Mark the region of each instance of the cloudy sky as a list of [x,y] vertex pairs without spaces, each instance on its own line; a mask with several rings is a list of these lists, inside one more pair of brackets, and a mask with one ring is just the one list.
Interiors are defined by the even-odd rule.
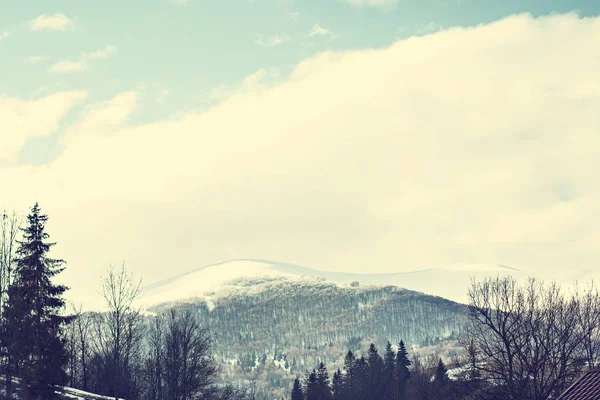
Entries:
[[357,272],[402,272],[457,263],[501,263],[547,278],[592,277],[600,262],[600,2],[593,0],[148,0],[142,1],[6,0],[0,4],[0,205],[24,212],[37,200],[50,216],[48,231],[58,243],[53,254],[69,262],[63,276],[76,300],[93,298],[106,267],[124,262],[147,283],[201,266],[233,258],[260,258],[284,261],[321,269]]

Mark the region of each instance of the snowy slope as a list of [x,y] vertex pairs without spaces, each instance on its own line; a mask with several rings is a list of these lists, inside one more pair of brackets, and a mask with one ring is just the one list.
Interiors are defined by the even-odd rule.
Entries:
[[114,397],[104,396],[94,394],[77,389],[67,387],[63,387],[62,391],[57,391],[57,393],[61,395],[61,397],[65,399],[80,400],[114,400]]
[[392,285],[446,298],[458,302],[467,302],[466,293],[472,277],[480,279],[490,276],[502,276],[511,275],[518,279],[524,279],[527,275],[516,269],[502,265],[482,264],[456,264],[444,267],[409,272],[381,274],[366,274],[323,271],[286,263],[264,260],[232,260],[199,268],[177,276],[145,286],[141,304],[145,306],[194,298],[203,298],[209,303],[214,296],[223,296],[229,291],[238,288],[244,280],[253,280],[255,290],[261,290],[256,281],[262,279],[272,283],[273,278],[296,281],[301,280],[307,281],[324,280],[346,286],[357,280],[361,286],[370,285],[383,286]]
[[[69,387],[63,387],[59,390],[54,391],[58,396],[59,399],[80,400],[114,400],[114,397],[104,396],[95,394],[78,389],[73,388]],[[13,377],[12,380],[14,387],[14,392],[12,396],[13,399],[18,400],[25,396],[22,393],[21,383],[21,379],[17,377]],[[1,388],[0,391],[0,396],[6,396],[5,388]],[[4,384],[5,380],[5,376],[0,374],[0,380]],[[123,398],[118,400],[124,400]]]

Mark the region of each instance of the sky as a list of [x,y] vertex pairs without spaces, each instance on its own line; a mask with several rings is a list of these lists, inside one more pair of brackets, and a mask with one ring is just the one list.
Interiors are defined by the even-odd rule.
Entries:
[[147,284],[205,265],[230,259],[255,258],[288,262],[323,270],[378,273],[410,271],[459,263],[499,263],[548,279],[569,280],[595,278],[600,258],[600,160],[600,2],[593,0],[303,0],[165,0],[84,2],[75,0],[4,0],[0,7],[0,206],[25,214],[36,200],[49,215],[48,232],[56,243],[52,254],[68,261],[62,280],[72,287],[70,297],[85,302],[98,296],[99,280],[109,266],[124,263]]

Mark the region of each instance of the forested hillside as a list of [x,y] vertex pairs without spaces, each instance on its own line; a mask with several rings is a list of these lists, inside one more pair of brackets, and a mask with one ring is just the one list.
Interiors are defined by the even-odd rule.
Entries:
[[[457,337],[466,319],[466,307],[448,300],[391,286],[386,287],[349,285],[341,286],[318,279],[307,278],[298,280],[281,277],[265,277],[254,279],[237,279],[206,298],[185,301],[178,304],[182,307],[191,307],[196,310],[202,323],[214,336],[214,355],[227,367],[226,372],[235,380],[257,380],[260,391],[270,387],[273,394],[281,392],[277,388],[288,389],[296,375],[315,368],[322,361],[335,368],[342,365],[347,349],[364,351],[371,341],[383,347],[388,339],[395,343],[404,340],[409,347],[422,346]],[[171,307],[174,303],[167,303],[151,308],[155,313]]]

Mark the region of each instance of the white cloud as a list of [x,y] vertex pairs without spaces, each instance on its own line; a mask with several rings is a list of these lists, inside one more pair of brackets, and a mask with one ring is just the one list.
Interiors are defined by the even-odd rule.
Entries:
[[268,69],[262,68],[245,77],[242,81],[232,85],[225,85],[227,84],[220,85],[212,89],[209,96],[211,100],[222,101],[230,97],[235,94],[246,94],[253,91],[263,90],[270,86],[275,79],[279,77],[279,71],[276,69]]
[[289,42],[292,40],[288,35],[275,34],[265,38],[259,35],[256,38],[255,43],[260,46],[267,47],[273,47]]
[[103,59],[108,58],[116,54],[117,52],[117,47],[113,45],[109,45],[104,48],[96,51],[92,53],[85,54],[84,57],[86,59]]
[[[0,180],[5,187],[20,187],[2,194],[4,203],[23,207],[38,199],[50,216],[49,231],[58,244],[53,253],[69,261],[64,280],[73,287],[72,296],[96,292],[96,279],[108,264],[126,259],[133,271],[145,274],[145,283],[228,258],[261,258],[288,261],[318,268],[376,272],[406,271],[461,262],[502,263],[553,278],[567,266],[570,271],[597,270],[600,216],[599,139],[600,63],[595,51],[600,30],[600,18],[582,18],[569,14],[534,19],[527,15],[514,16],[486,26],[445,30],[432,35],[409,38],[384,49],[322,54],[300,63],[290,78],[274,85],[255,86],[266,78],[261,71],[241,82],[238,92],[208,111],[137,126],[128,121],[136,102],[131,92],[89,109],[64,135],[64,150],[56,161],[44,167],[16,167],[0,169]],[[49,129],[31,114],[22,120]],[[0,117],[0,135],[11,130]]]
[[26,101],[18,99],[0,96],[0,143],[0,174],[4,165],[15,162],[20,149],[30,138],[43,137],[51,134],[57,130],[59,122],[69,111],[72,107],[86,97],[85,92],[73,91],[55,94],[31,101]]
[[[255,43],[260,46],[267,47],[273,47],[281,45],[285,43],[295,42],[299,39],[283,34],[277,34],[267,37],[261,35],[257,35],[256,38]],[[334,39],[336,36],[329,30],[323,27],[318,24],[315,24],[308,33],[307,38],[313,38],[321,36],[327,36],[331,39]],[[315,43],[308,43],[301,40],[300,44],[307,46],[311,46]]]
[[262,81],[268,74],[267,70],[263,68],[260,69],[254,73],[248,76],[243,80],[244,86],[246,89],[251,90],[255,89]]
[[87,140],[87,141],[111,135],[115,129],[122,129],[129,119],[136,108],[137,100],[137,93],[133,91],[129,91],[120,94],[108,101],[90,106],[88,106],[84,114],[75,125],[68,129],[62,137],[63,142],[72,144]]
[[318,24],[315,24],[309,33],[310,38],[311,37],[318,36],[334,36],[332,32],[328,29],[324,28]]
[[29,28],[33,31],[48,30],[63,31],[72,30],[75,26],[74,21],[62,13],[56,13],[53,15],[47,15],[43,14],[32,20],[28,24]]
[[30,56],[25,58],[25,62],[32,64],[36,64],[41,62],[47,60],[47,57],[45,56],[41,56],[37,55],[39,56]]
[[76,61],[68,60],[62,60],[57,62],[50,67],[49,72],[56,73],[66,73],[80,71],[87,69],[87,63],[83,60]]
[[368,6],[384,8],[388,8],[394,6],[398,3],[398,0],[343,0],[347,3],[353,6],[361,7]]
[[7,31],[6,32],[0,33],[0,41],[4,40],[11,36],[11,33]]
[[91,53],[83,53],[78,60],[62,60],[55,63],[48,71],[52,73],[66,73],[86,70],[88,66],[88,61],[91,60],[105,59],[117,54],[117,47],[113,45],[109,45],[104,48]]

